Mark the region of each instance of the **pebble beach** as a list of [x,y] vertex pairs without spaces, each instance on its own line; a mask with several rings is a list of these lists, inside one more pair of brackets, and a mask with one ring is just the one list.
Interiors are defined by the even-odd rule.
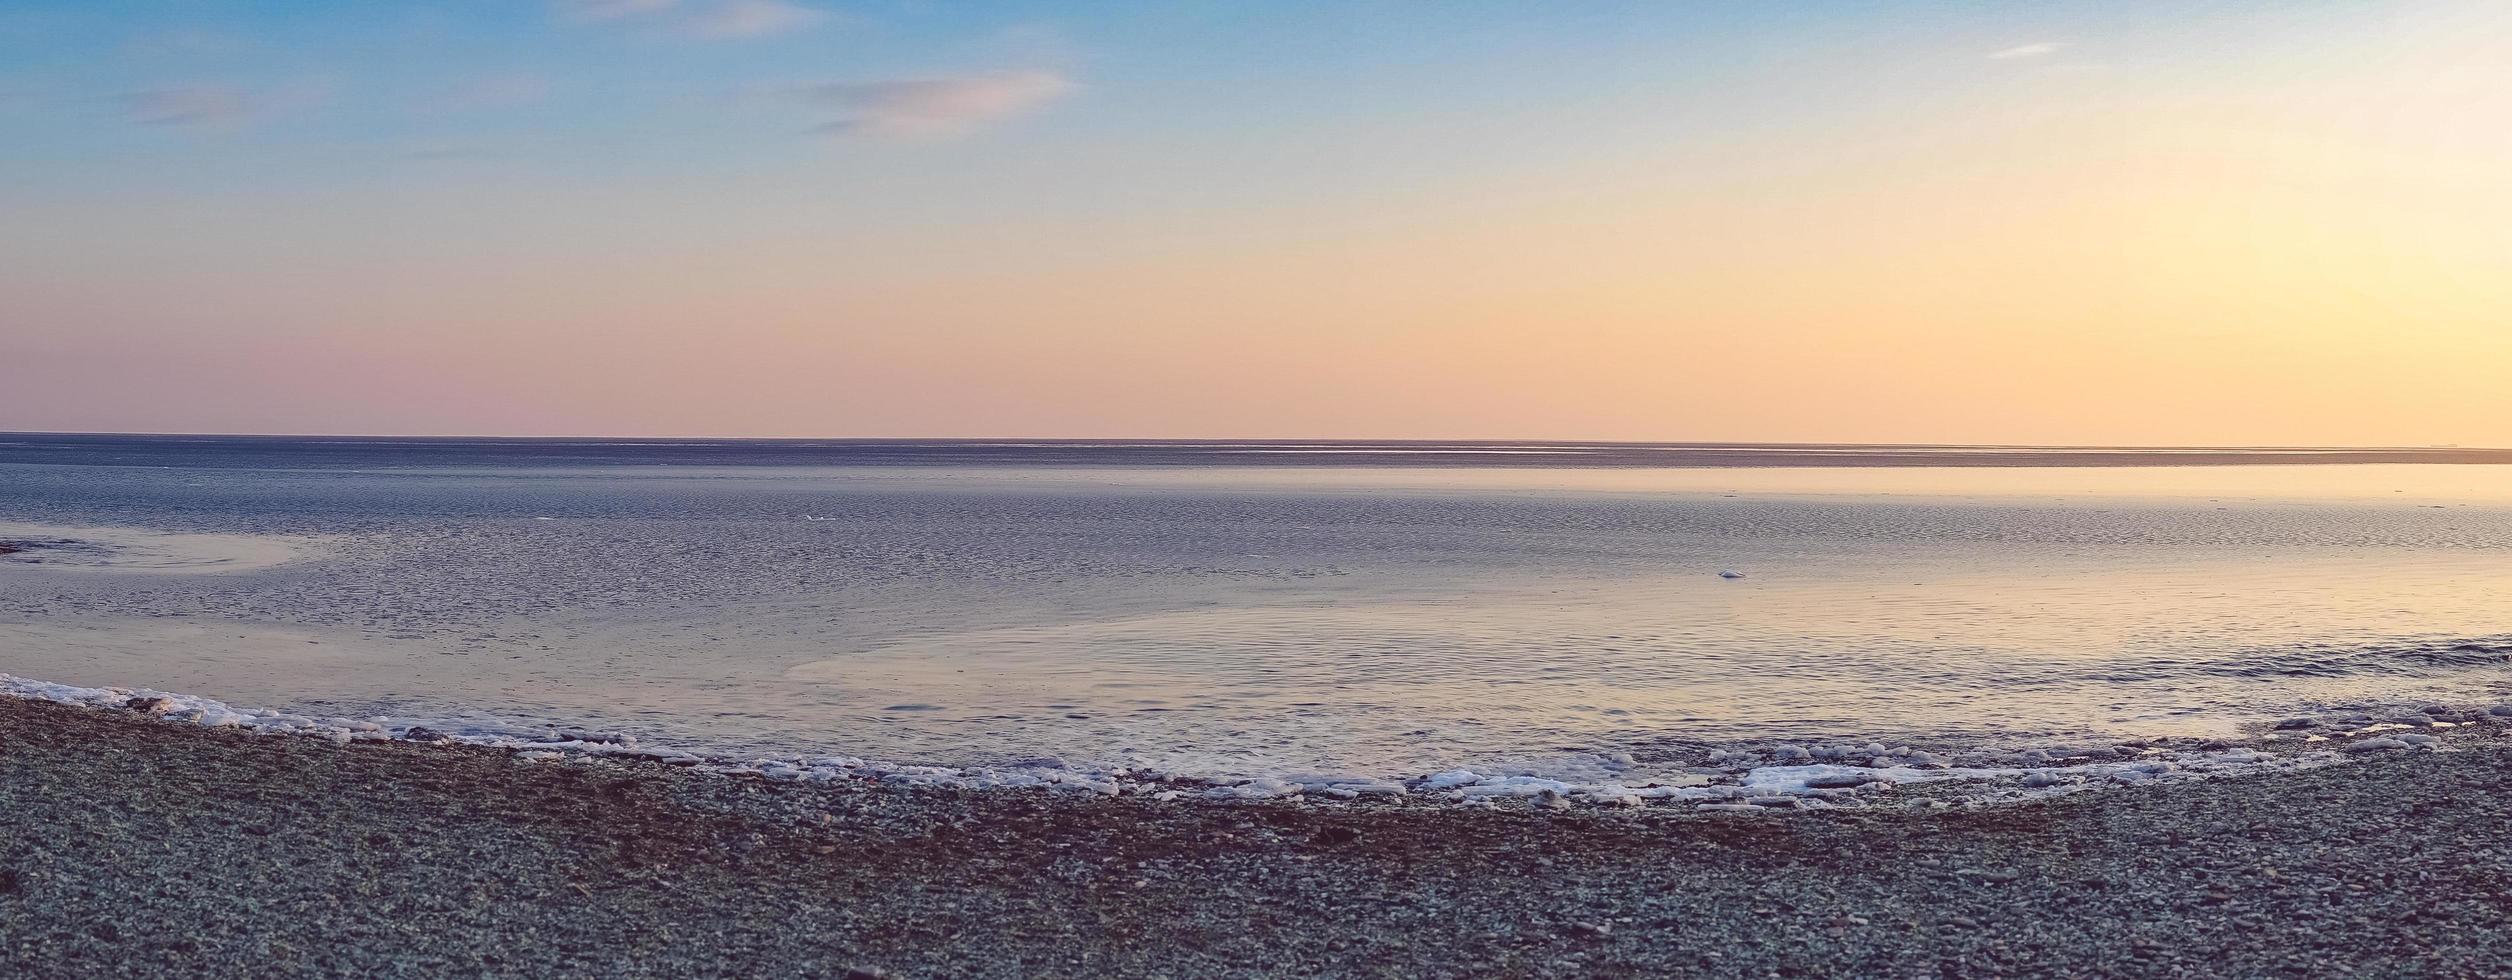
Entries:
[[2431,749],[2371,752],[2346,764],[1990,805],[1762,813],[1526,806],[1463,809],[1388,802],[1225,802],[841,782],[807,785],[653,764],[549,764],[496,748],[390,740],[347,743],[172,723],[143,712],[0,698],[0,972],[21,976],[123,976],[164,969],[197,976],[1519,976],[2492,976],[2512,968],[2512,825],[2505,820],[2512,759],[2480,730]]

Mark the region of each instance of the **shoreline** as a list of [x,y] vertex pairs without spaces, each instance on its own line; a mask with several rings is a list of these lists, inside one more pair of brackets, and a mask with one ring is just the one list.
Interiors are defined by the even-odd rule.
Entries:
[[1308,975],[1510,975],[1562,971],[1607,975],[2482,975],[2512,972],[2512,753],[2488,738],[2447,753],[1980,807],[1838,810],[1784,816],[1634,809],[1187,802],[860,782],[798,783],[656,765],[548,765],[496,748],[375,740],[344,743],[166,722],[140,713],[6,698],[0,710],[0,973],[99,977],[148,968],[265,975],[768,976]]
[[0,674],[0,700],[18,699],[127,712],[176,723],[336,743],[398,741],[510,752],[522,761],[601,765],[661,763],[711,775],[818,784],[865,781],[973,791],[1050,790],[1104,798],[1147,798],[1156,802],[1273,801],[1332,805],[1357,801],[1435,809],[1513,806],[1668,809],[1737,812],[2001,805],[2098,790],[2146,787],[2200,779],[2239,778],[2454,748],[2512,732],[2512,705],[2366,709],[2287,718],[2235,738],[2114,738],[1949,748],[1942,744],[1762,741],[1693,744],[1686,761],[1661,759],[1643,768],[1630,756],[1587,755],[1606,767],[1577,774],[1516,768],[1450,769],[1410,775],[1298,774],[1210,776],[1145,769],[1072,767],[1056,760],[1025,766],[972,766],[868,760],[844,756],[722,756],[642,743],[636,735],[551,724],[444,730],[404,719],[356,720],[234,706],[216,699],[146,688],[82,687]]

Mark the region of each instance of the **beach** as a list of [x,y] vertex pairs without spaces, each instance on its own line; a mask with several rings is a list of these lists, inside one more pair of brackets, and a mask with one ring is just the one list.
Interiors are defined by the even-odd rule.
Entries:
[[[896,764],[1020,768],[1051,759],[1081,771],[1372,781],[1460,769],[1604,786],[1678,777],[1713,749],[1785,742],[1920,747],[1943,757],[2139,739],[2221,739],[2279,718],[2508,700],[2503,553],[2512,552],[2512,467],[2489,462],[2302,465],[2271,451],[2239,466],[2075,465],[2066,451],[1972,453],[2019,465],[1714,466],[1712,448],[1676,446],[1105,445],[397,440],[23,436],[0,448],[0,540],[28,546],[0,559],[0,673],[66,684],[181,692],[235,705],[488,737],[587,727],[714,756],[858,758]],[[1624,466],[1654,456],[1694,465]]]
[[488,747],[277,736],[168,722],[140,712],[0,699],[0,972],[23,976],[121,976],[154,969],[204,976],[1512,976],[2488,976],[2512,970],[2512,764],[2489,727],[2455,735],[2445,751],[2391,752],[2350,764],[2240,778],[2092,791],[2026,804],[1745,814],[1510,805],[1486,810],[1379,802],[1241,803],[854,783],[783,783],[654,764],[558,764]]
[[820,0],[519,0],[442,4],[16,0],[0,16],[0,684],[0,980],[380,978],[2388,978],[2512,976],[2512,223],[2512,3],[915,3]]
[[[1424,446],[1094,446],[1159,465],[1075,466],[1071,447],[866,443],[792,445],[28,436],[0,452],[0,654],[0,976],[674,977],[1783,976],[2492,976],[2512,973],[2511,692],[2500,555],[2512,549],[2512,471],[2496,463],[2135,465],[1771,467],[1391,464]],[[1563,446],[1437,447],[1513,459]],[[1681,447],[1606,447],[1617,456],[1711,452]]]

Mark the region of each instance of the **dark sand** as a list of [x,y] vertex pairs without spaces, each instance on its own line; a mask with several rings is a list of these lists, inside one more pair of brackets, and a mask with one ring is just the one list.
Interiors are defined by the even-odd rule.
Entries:
[[642,765],[625,769],[521,762],[500,751],[388,742],[349,745],[184,726],[118,712],[0,699],[0,976],[843,976],[856,968],[903,976],[1536,975],[1865,976],[2502,976],[2512,970],[2512,758],[2496,748],[2407,755],[2300,773],[2097,793],[1989,809],[1701,816],[1675,811],[1471,812],[1407,806],[1152,803],[1054,794],[778,784]]

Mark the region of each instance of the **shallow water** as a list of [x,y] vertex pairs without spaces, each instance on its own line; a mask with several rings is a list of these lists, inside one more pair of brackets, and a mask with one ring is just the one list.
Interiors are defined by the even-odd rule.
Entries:
[[[149,686],[274,707],[475,725],[553,721],[628,729],[660,741],[730,752],[825,751],[904,761],[1001,762],[1042,757],[1213,774],[1317,771],[1398,774],[1763,737],[1929,739],[2212,733],[2302,709],[2499,698],[2512,690],[2512,465],[2419,462],[2294,465],[2292,455],[2206,454],[2209,465],[2078,465],[2094,454],[1638,447],[1076,444],[524,443],[9,437],[0,443],[0,539],[76,541],[0,557],[0,672],[87,685]],[[1543,463],[1565,448],[1611,464]],[[1805,467],[1809,453],[1857,465]]]

